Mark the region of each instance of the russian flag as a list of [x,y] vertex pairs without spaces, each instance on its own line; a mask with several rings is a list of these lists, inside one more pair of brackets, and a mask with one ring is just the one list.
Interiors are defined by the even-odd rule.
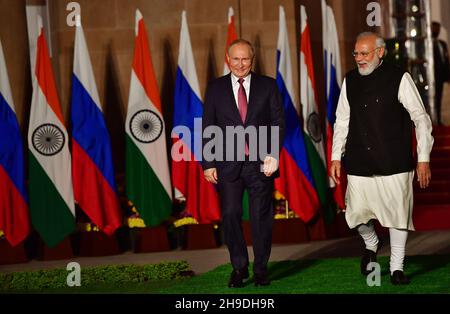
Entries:
[[[201,125],[194,127],[194,119],[201,121],[203,111],[203,107],[200,96],[200,92],[186,17],[186,11],[183,10],[180,37],[179,54],[175,88],[174,105],[174,120],[173,118],[174,129],[172,132],[173,143],[172,152],[172,180],[175,191],[175,198],[186,198],[186,211],[200,223],[210,223],[220,221],[220,211],[218,194],[213,184],[208,182],[204,178],[203,171],[200,163],[201,159]],[[187,157],[180,160],[173,155],[178,153]],[[180,132],[183,128],[186,132]]]
[[76,28],[75,38],[74,61],[72,80],[72,103],[71,107],[72,129],[72,170],[74,193],[75,199],[81,208],[98,228],[108,235],[112,235],[121,224],[120,206],[116,188],[111,150],[110,137],[104,119],[89,55],[81,23]]
[[319,200],[315,189],[311,170],[309,166],[305,147],[304,136],[299,117],[298,109],[294,105],[295,103],[291,61],[289,49],[289,45],[285,15],[284,8],[280,5],[279,16],[279,29],[277,49],[277,71],[276,80],[282,97],[285,113],[286,130],[284,144],[280,156],[280,177],[275,180],[275,188],[288,200],[290,208],[305,222],[309,222],[316,214],[320,206]]
[[[324,65],[326,90],[327,108],[327,119],[326,123],[327,131],[327,141],[326,145],[327,165],[331,165],[331,159],[333,132],[333,128],[336,118],[335,114],[341,89],[341,71],[339,45],[336,25],[334,15],[331,7],[326,4],[325,0],[322,0],[322,19],[323,41]],[[335,185],[334,181],[330,180],[330,185],[333,189],[333,197],[338,207],[344,210],[345,206],[346,176],[345,170],[341,167],[341,184]]]
[[12,97],[1,41],[0,42],[0,192],[0,230],[4,233],[6,238],[11,245],[15,246],[22,242],[28,235],[30,231],[30,224],[28,202],[28,197],[25,186],[24,161],[23,143]]

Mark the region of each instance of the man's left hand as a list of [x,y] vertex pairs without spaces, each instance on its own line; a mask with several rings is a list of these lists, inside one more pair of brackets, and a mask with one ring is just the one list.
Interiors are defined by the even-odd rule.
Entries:
[[263,168],[264,172],[264,173],[267,177],[271,176],[278,168],[278,161],[274,158],[269,156],[265,157]]
[[418,162],[416,171],[417,173],[417,181],[418,181],[421,188],[425,188],[428,187],[431,179],[431,172],[429,164],[429,162]]

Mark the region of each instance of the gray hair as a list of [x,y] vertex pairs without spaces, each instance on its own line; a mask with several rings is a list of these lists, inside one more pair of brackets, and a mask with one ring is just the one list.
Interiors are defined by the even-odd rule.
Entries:
[[379,35],[373,32],[366,31],[368,32],[363,32],[359,34],[356,38],[356,41],[366,37],[370,37],[375,36],[376,38],[376,48],[382,47],[380,48],[385,48],[386,45],[384,39]]
[[252,44],[247,40],[240,38],[242,39],[237,39],[231,42],[228,48],[228,52],[227,50],[228,56],[230,50],[234,45],[241,44],[247,45],[249,47],[252,54],[252,58],[253,58],[255,54],[255,50]]

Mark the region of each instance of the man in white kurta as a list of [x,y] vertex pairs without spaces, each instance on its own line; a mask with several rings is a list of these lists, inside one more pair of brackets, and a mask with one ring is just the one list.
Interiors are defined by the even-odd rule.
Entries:
[[[414,169],[396,165],[387,172],[372,165],[367,165],[367,169],[372,169],[372,173],[365,175],[354,175],[349,172],[346,196],[346,220],[350,228],[356,228],[363,239],[366,247],[361,262],[361,272],[365,275],[369,274],[368,263],[376,261],[376,255],[381,245],[375,232],[372,220],[377,219],[383,227],[389,228],[391,247],[390,268],[392,284],[407,284],[411,281],[403,272],[403,262],[408,231],[414,231],[412,218]],[[360,138],[359,143],[367,143],[367,150],[361,154],[373,154],[366,160],[374,160],[373,164],[390,164],[390,148],[378,148],[382,153],[377,154],[369,143],[380,140],[378,131],[375,135],[366,133],[363,122],[359,122],[363,117],[354,115],[364,113],[368,105],[375,106],[381,104],[382,100],[377,96],[373,104],[364,100],[364,92],[353,90],[357,86],[364,86],[364,83],[359,84],[353,84],[349,87],[348,74],[343,83],[336,113],[332,151],[331,175],[335,181],[339,183],[341,163],[341,157],[352,153],[345,151],[348,138]],[[409,73],[405,72],[401,77],[397,95],[398,101],[406,110],[410,118],[414,123],[417,142],[417,178],[421,188],[426,188],[429,184],[431,177],[429,165],[429,158],[433,142],[431,120],[426,112],[418,91]],[[351,77],[363,81],[381,73],[382,59],[384,52],[384,42],[382,38],[373,33],[366,32],[359,35],[353,53],[357,66],[358,72],[354,71]],[[386,123],[393,123],[389,116],[389,112],[383,108],[382,113],[386,114],[386,119],[367,116],[363,118],[371,122],[375,121],[380,129],[389,127]],[[353,101],[353,108],[349,103],[348,93],[357,94],[358,102]],[[383,87],[379,86],[371,86],[370,92],[374,95],[374,91]],[[365,159],[353,158],[352,163],[365,162]],[[357,127],[348,127],[352,118],[354,125],[360,123]],[[389,138],[381,139],[381,143],[385,140],[388,144]],[[377,90],[379,94],[383,95],[384,90]],[[358,127],[362,130],[358,135]],[[366,169],[364,164],[360,169]],[[361,107],[358,103],[365,103]]]

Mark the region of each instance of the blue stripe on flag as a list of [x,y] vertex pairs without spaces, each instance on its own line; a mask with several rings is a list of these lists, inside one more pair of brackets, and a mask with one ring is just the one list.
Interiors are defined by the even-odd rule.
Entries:
[[332,62],[331,64],[330,75],[330,89],[327,101],[327,117],[330,124],[333,128],[335,121],[336,117],[335,115],[339,98],[340,94],[340,88],[337,81],[336,74],[336,70],[335,66]]
[[[174,127],[179,126],[185,126],[190,129],[191,135],[190,143],[186,143],[189,147],[192,153],[194,153],[197,160],[201,161],[201,127],[200,130],[194,129],[194,118],[202,118],[203,110],[203,106],[201,101],[192,89],[189,83],[183,74],[180,68],[178,66],[177,71],[175,88],[174,107],[174,118],[173,123]],[[195,138],[200,136],[195,142]]]
[[111,147],[109,134],[102,113],[74,73],[72,76],[72,105],[71,109],[72,127],[72,136],[81,147],[90,157],[97,166],[113,190],[117,193],[114,175],[114,171],[111,152]]
[[8,104],[2,94],[0,92],[0,164],[8,174],[13,183],[27,203],[28,201],[28,196],[25,188],[24,165],[24,161],[23,144],[19,125],[15,113]]
[[294,160],[313,187],[314,185],[310,168],[308,163],[305,145],[300,122],[298,115],[284,82],[281,74],[278,69],[280,55],[280,51],[277,51],[277,75],[276,80],[282,99],[285,112],[285,134],[284,147]]

